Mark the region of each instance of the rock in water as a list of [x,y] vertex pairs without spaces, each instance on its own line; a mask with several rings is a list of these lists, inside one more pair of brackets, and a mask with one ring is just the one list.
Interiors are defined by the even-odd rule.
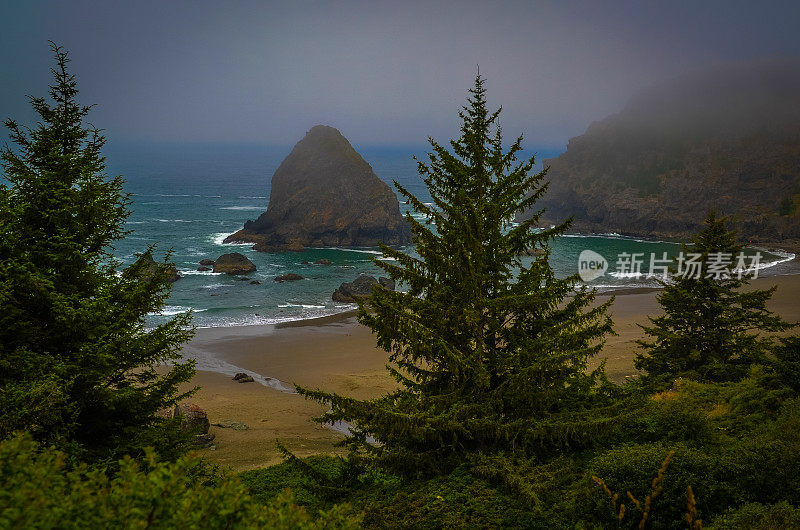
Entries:
[[243,229],[226,238],[225,242],[253,242],[255,250],[266,252],[301,250],[307,247],[348,246],[377,246],[378,242],[389,244],[410,244],[410,229],[400,213],[398,200],[388,185],[377,177],[370,166],[353,148],[337,129],[318,124],[310,130],[281,164],[272,177],[270,198],[267,211],[254,221],[247,221]]
[[360,299],[367,299],[372,293],[373,286],[378,285],[390,290],[394,290],[395,286],[394,282],[388,278],[381,277],[378,281],[373,276],[366,275],[360,275],[357,279],[352,282],[348,282],[342,283],[338,289],[336,289],[332,295],[332,300],[341,303],[355,303]]
[[285,281],[298,281],[304,279],[304,277],[298,274],[294,273],[289,273],[284,275],[280,275],[274,278],[275,282],[281,283]]
[[239,253],[231,253],[220,256],[214,263],[213,268],[213,272],[218,273],[225,273],[235,275],[241,275],[256,271],[256,266],[246,257]]
[[130,271],[135,271],[141,279],[148,280],[160,270],[169,282],[173,283],[181,278],[175,266],[171,265],[163,266],[155,261],[149,250],[140,256],[133,266],[128,269]]

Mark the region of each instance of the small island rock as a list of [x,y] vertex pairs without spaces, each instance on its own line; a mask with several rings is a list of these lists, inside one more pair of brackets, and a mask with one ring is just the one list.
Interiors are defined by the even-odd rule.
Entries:
[[132,271],[136,270],[140,278],[144,280],[148,280],[161,269],[167,280],[173,283],[182,277],[178,273],[177,268],[173,265],[165,265],[157,263],[149,251],[141,255],[135,263],[128,270]]
[[304,277],[298,274],[294,273],[288,273],[290,274],[280,275],[274,278],[275,282],[281,283],[285,281],[296,281],[304,279]]
[[256,266],[245,256],[239,253],[229,253],[221,256],[214,262],[213,268],[213,272],[224,273],[235,275],[245,274],[256,271]]
[[355,303],[359,300],[368,298],[372,293],[373,286],[379,285],[387,289],[394,290],[394,282],[387,278],[381,278],[379,282],[374,276],[365,275],[361,275],[352,282],[346,282],[341,284],[339,288],[335,290],[332,296],[333,301],[344,303]]

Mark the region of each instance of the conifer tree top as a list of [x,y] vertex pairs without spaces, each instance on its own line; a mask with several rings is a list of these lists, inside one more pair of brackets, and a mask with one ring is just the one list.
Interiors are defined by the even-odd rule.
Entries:
[[[323,392],[299,389],[304,395],[331,404],[332,409],[321,421],[350,421],[357,427],[349,442],[363,448],[368,435],[383,443],[378,452],[389,459],[414,453],[405,460],[433,462],[455,452],[477,450],[530,449],[565,429],[579,434],[581,422],[572,416],[563,424],[556,417],[595,402],[597,385],[603,378],[602,369],[587,374],[586,360],[599,350],[603,335],[611,329],[606,303],[590,308],[595,292],[575,288],[575,278],[557,279],[549,263],[549,241],[567,228],[568,222],[546,230],[536,226],[541,212],[519,225],[512,222],[517,211],[534,205],[546,190],[545,171],[533,173],[535,158],[518,160],[523,138],[519,137],[505,150],[498,118],[502,110],[489,111],[484,80],[478,75],[461,112],[460,136],[445,146],[430,138],[431,151],[427,161],[418,161],[418,169],[434,202],[426,205],[396,181],[396,187],[422,221],[407,213],[417,256],[382,245],[383,256],[393,259],[374,262],[403,287],[396,292],[378,288],[360,311],[359,320],[374,331],[379,345],[390,354],[390,370],[402,388],[378,400],[361,401]],[[539,248],[544,254],[532,260],[522,255]]]
[[[156,265],[166,274],[152,274],[151,265],[142,260],[120,275],[120,263],[111,256],[111,246],[127,234],[125,223],[131,202],[121,177],[108,177],[101,152],[105,139],[99,130],[85,122],[91,107],[79,105],[76,77],[68,71],[69,58],[66,52],[54,44],[55,65],[48,98],[28,97],[40,121],[33,127],[25,127],[10,119],[5,121],[14,149],[6,145],[0,153],[7,183],[0,184],[0,404],[0,439],[15,430],[28,430],[40,441],[57,444],[88,459],[103,459],[124,454],[138,455],[145,446],[156,446],[166,456],[183,448],[182,435],[154,414],[186,394],[177,389],[193,375],[192,363],[180,363],[179,347],[192,335],[190,314],[179,315],[154,329],[145,328],[145,315],[161,310],[169,293],[166,261]],[[174,363],[166,373],[155,368],[166,363]]]

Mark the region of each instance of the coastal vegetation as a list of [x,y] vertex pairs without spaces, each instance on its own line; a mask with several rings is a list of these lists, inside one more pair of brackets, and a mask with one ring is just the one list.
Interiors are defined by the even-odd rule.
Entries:
[[[55,65],[48,98],[29,97],[39,122],[31,129],[10,120],[4,121],[15,148],[4,147],[1,154],[6,183],[0,189],[0,438],[25,429],[44,446],[55,445],[76,459],[113,462],[123,455],[141,455],[144,447],[154,447],[164,458],[175,459],[186,447],[186,440],[174,421],[158,418],[155,413],[184,397],[177,388],[194,374],[192,363],[180,361],[179,347],[193,335],[189,315],[178,315],[153,329],[145,329],[145,315],[163,308],[173,274],[168,263],[142,259],[123,272],[110,247],[123,238],[131,204],[120,177],[107,177],[101,150],[105,142],[102,132],[85,123],[91,108],[79,105],[76,79],[68,72],[68,53],[54,45]],[[171,364],[167,370],[158,372],[158,365]]]
[[[383,255],[395,261],[376,260],[376,265],[408,290],[377,289],[360,311],[360,321],[374,331],[379,346],[390,353],[391,372],[402,388],[375,400],[363,401],[299,387],[299,393],[332,406],[321,422],[349,421],[357,426],[343,443],[366,456],[392,462],[397,469],[436,472],[456,466],[467,454],[510,451],[534,454],[569,440],[587,440],[599,422],[586,411],[610,404],[602,368],[587,373],[586,361],[600,349],[602,336],[612,329],[606,310],[611,301],[592,307],[595,291],[576,289],[576,278],[557,279],[548,263],[549,242],[568,228],[568,222],[547,230],[536,230],[538,214],[515,226],[511,222],[516,212],[531,206],[546,191],[545,172],[533,173],[534,159],[516,160],[522,145],[519,137],[506,152],[497,123],[501,112],[487,109],[483,78],[477,77],[467,104],[461,111],[461,137],[451,143],[452,151],[431,139],[430,163],[419,162],[419,170],[434,202],[428,206],[396,182],[400,192],[424,221],[407,214],[418,258],[383,244]],[[521,256],[531,249],[541,249],[541,257],[524,266]]]
[[706,218],[704,229],[683,246],[683,271],[673,270],[671,283],[663,282],[663,291],[656,296],[666,314],[650,319],[651,325],[642,327],[650,340],[639,341],[642,351],[636,360],[636,367],[644,372],[643,380],[670,384],[679,377],[700,381],[735,381],[745,377],[753,364],[765,364],[775,345],[774,337],[766,333],[785,332],[793,326],[767,309],[766,305],[776,289],[744,289],[754,271],[744,258],[743,249],[734,233],[727,228],[725,218],[719,218],[713,210]]
[[[425,219],[407,217],[419,258],[383,245],[383,254],[395,260],[376,262],[403,289],[393,290],[372,282],[372,296],[361,302],[359,317],[389,354],[398,390],[376,399],[361,400],[316,389],[299,389],[303,395],[331,406],[319,421],[351,421],[346,454],[299,459],[286,449],[283,464],[232,475],[187,452],[190,435],[156,413],[186,396],[177,387],[191,379],[192,365],[180,361],[177,348],[192,335],[190,316],[182,315],[147,330],[143,317],[163,306],[172,279],[167,261],[120,271],[108,248],[122,237],[129,205],[121,179],[104,175],[101,134],[82,123],[90,109],[77,105],[75,79],[67,72],[67,54],[57,47],[52,102],[31,98],[42,123],[30,131],[7,120],[16,148],[2,151],[6,183],[0,187],[0,476],[0,527],[261,528],[798,528],[800,518],[800,338],[786,334],[793,327],[765,309],[773,290],[741,290],[744,282],[728,277],[679,280],[662,290],[663,317],[653,318],[638,361],[644,377],[619,386],[607,380],[601,367],[586,368],[613,327],[608,307],[572,278],[557,278],[548,262],[549,242],[565,230],[569,221],[541,231],[538,212],[521,224],[510,223],[518,209],[534,209],[547,190],[546,171],[533,173],[534,159],[518,160],[521,138],[504,150],[496,112],[488,110],[483,79],[477,77],[462,116],[461,136],[447,146],[433,141],[429,160],[418,165],[435,202],[427,206],[400,185],[398,190]],[[692,253],[736,252],[739,247],[724,221],[711,214],[693,242]]]

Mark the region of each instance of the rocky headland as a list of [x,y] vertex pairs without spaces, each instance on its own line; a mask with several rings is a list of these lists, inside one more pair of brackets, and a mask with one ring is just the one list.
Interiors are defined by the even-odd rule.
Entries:
[[243,229],[227,237],[224,242],[252,242],[255,250],[264,252],[299,251],[309,247],[329,247],[376,246],[380,241],[389,245],[410,243],[410,231],[400,212],[398,200],[388,185],[377,177],[370,166],[353,148],[336,128],[318,125],[310,130],[283,161],[272,177],[268,210],[254,221],[246,221]]
[[[571,139],[566,152],[557,158],[543,161],[551,187],[537,207],[547,208],[541,224],[556,223],[574,215],[573,229],[582,232],[614,232],[626,235],[662,238],[683,238],[698,230],[710,208],[730,217],[745,242],[790,248],[800,248],[800,62],[776,60],[757,63],[732,65],[713,71],[690,75],[650,89],[633,98],[621,112],[592,124],[582,136]],[[529,211],[519,217],[527,218]]]

